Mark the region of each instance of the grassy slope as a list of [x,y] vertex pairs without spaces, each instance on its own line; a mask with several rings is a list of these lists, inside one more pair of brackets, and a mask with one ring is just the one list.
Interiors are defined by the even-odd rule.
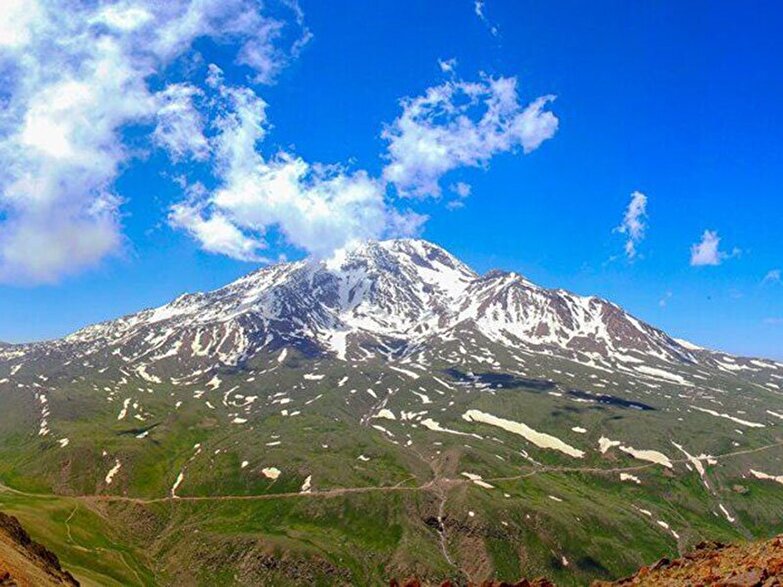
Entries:
[[150,568],[150,563],[140,549],[133,548],[127,540],[127,536],[116,524],[93,511],[82,501],[59,497],[37,497],[0,490],[0,510],[17,517],[34,540],[44,544],[57,554],[64,568],[68,569],[83,585],[90,586],[152,585],[160,584],[159,580],[166,580],[162,575],[157,580]]
[[[661,384],[650,388],[614,372],[611,388],[598,381],[611,375],[552,358],[527,359],[526,378],[555,378],[555,388],[520,383],[497,389],[459,384],[443,372],[458,363],[465,372],[519,373],[519,365],[501,349],[493,349],[497,366],[457,356],[458,351],[447,346],[440,357],[431,358],[430,373],[450,383],[450,390],[422,371],[418,380],[386,369],[379,359],[357,365],[312,361],[293,355],[288,366],[262,376],[263,361],[239,373],[222,372],[220,388],[135,381],[120,386],[111,370],[83,381],[71,375],[49,391],[51,435],[37,436],[41,409],[31,394],[0,389],[0,481],[30,494],[117,495],[116,501],[71,497],[36,497],[0,491],[0,508],[14,514],[86,584],[209,584],[215,577],[223,584],[322,584],[380,581],[392,574],[437,578],[463,574],[475,579],[493,575],[506,579],[545,574],[563,584],[580,584],[591,578],[622,576],[651,561],[707,538],[727,540],[780,533],[783,516],[783,492],[776,483],[748,478],[749,468],[781,474],[783,448],[770,446],[783,440],[765,408],[782,404],[778,395],[716,375],[709,389],[723,389],[719,410],[766,422],[764,428],[741,428],[736,423],[691,410],[691,404],[714,406],[703,392]],[[582,460],[535,447],[518,436],[484,424],[468,423],[460,416],[472,408],[522,422],[588,451]],[[602,454],[596,450],[600,435],[664,453],[676,462],[673,470],[631,458],[615,449]],[[575,401],[562,394],[572,387],[647,402],[656,409],[647,411]],[[719,463],[706,467],[709,490],[671,441],[681,442],[691,454],[715,454]],[[400,421],[400,412],[423,412],[446,428],[481,438],[428,430],[418,421]],[[223,405],[224,393],[238,384],[240,393],[260,398],[247,410]],[[446,561],[433,521],[444,498],[446,551],[462,568],[460,573]],[[180,471],[185,476],[176,493],[181,497],[271,496],[267,499],[166,500]],[[398,419],[360,419],[378,412],[384,398]],[[477,487],[460,473],[480,474],[493,489]],[[296,495],[307,476],[312,476],[314,495]],[[110,485],[104,476],[118,459],[123,465]],[[641,478],[641,485],[619,479],[620,468]],[[266,478],[261,469],[273,466],[282,470],[277,480]],[[129,397],[132,405],[126,418],[117,420],[121,405]],[[303,373],[323,373],[321,381],[304,381]],[[725,506],[736,520],[730,523],[717,505]],[[276,393],[292,399],[288,404],[275,403]],[[248,420],[243,424],[229,424],[238,413]],[[337,488],[357,488],[356,492],[328,492]],[[586,435],[571,431],[574,425],[587,429]],[[126,498],[159,499],[143,504]],[[658,524],[664,520],[680,537]],[[68,437],[65,449],[56,441]]]

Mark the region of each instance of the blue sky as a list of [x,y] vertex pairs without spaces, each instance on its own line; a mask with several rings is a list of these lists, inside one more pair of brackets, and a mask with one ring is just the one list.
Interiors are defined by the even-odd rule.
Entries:
[[[260,219],[250,203],[233,200],[245,162],[213,154],[228,146],[226,125],[247,110],[255,112],[262,165],[288,167],[274,157],[281,151],[306,163],[308,176],[291,195],[313,198],[332,193],[334,175],[356,190],[374,213],[366,221],[379,236],[407,230],[418,221],[419,235],[442,245],[481,272],[496,267],[519,271],[538,284],[603,296],[675,336],[736,353],[783,358],[783,285],[776,270],[783,269],[783,111],[780,107],[783,9],[778,3],[696,2],[545,2],[485,0],[479,18],[474,2],[301,2],[299,12],[290,4],[268,5],[244,31],[214,32],[257,4],[250,0],[229,0],[202,31],[185,35],[175,12],[165,15],[180,44],[160,48],[122,83],[136,84],[119,105],[106,106],[105,117],[114,121],[104,135],[76,145],[87,150],[123,147],[95,182],[68,187],[70,195],[46,193],[46,210],[12,198],[20,177],[1,177],[0,240],[0,340],[16,342],[59,336],[90,323],[166,302],[180,293],[217,287],[282,254],[291,259],[322,251],[323,234],[311,234],[310,214],[277,207],[268,209],[277,222]],[[439,198],[422,186],[422,171],[406,160],[406,128],[398,124],[413,99],[450,83],[455,103],[469,86],[478,98],[464,114],[475,123],[492,80],[516,78],[518,94],[504,121],[514,120],[539,97],[556,95],[538,114],[532,134],[521,138],[504,131],[483,137],[470,153],[455,145],[454,160],[431,174],[443,190]],[[43,54],[56,30],[96,36],[94,9],[86,2],[64,25],[48,28],[45,10],[31,23],[29,36],[0,47],[1,73],[12,80],[3,99],[11,105],[0,120],[0,159],[19,146],[18,130],[45,90],[60,81],[42,74],[39,85],[21,83],[14,72],[21,55]],[[195,89],[211,154],[192,144],[178,145],[176,132],[154,142],[165,106],[188,104],[186,92],[158,94],[171,86]],[[624,248],[632,234],[617,232],[635,190],[647,196],[632,258]],[[232,242],[207,240],[197,229],[218,216],[230,219]],[[364,227],[344,227],[344,217],[331,212],[324,229],[345,239],[365,236]],[[721,238],[717,251],[706,247],[693,265],[692,249],[709,229]],[[51,174],[38,155],[24,155],[13,167]],[[105,58],[90,52],[66,57],[76,79],[84,72],[78,60]],[[282,27],[279,37],[259,39],[255,31],[272,19]],[[116,59],[137,58],[142,50],[128,41]],[[43,271],[35,259],[59,248],[70,253],[52,258]],[[426,119],[425,130],[449,130],[436,115]],[[459,183],[470,185],[470,195],[461,199],[448,188]],[[275,50],[250,59],[248,49],[265,43]],[[0,13],[6,25],[22,31],[16,15]],[[121,3],[141,14],[149,5],[142,0]],[[342,166],[320,177],[316,162]],[[85,120],[99,130],[92,107],[83,109]],[[223,72],[208,82],[208,64],[216,64]],[[388,171],[396,152],[403,172]],[[28,240],[3,239],[3,230]],[[173,220],[172,206],[188,206]],[[96,201],[109,212],[95,216]],[[186,11],[187,0],[171,3]],[[84,201],[79,188],[93,194]]]

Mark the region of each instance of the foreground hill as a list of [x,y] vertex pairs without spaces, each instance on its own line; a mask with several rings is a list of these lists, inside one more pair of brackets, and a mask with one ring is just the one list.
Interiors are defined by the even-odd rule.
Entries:
[[615,582],[596,582],[593,587],[690,587],[696,585],[719,585],[727,587],[775,587],[783,585],[783,537],[779,536],[767,541],[729,545],[712,542],[700,543],[694,550],[683,557],[672,560],[663,559],[652,565],[644,567],[634,575]]
[[79,587],[79,582],[75,580],[71,574],[61,568],[58,558],[43,546],[33,541],[16,518],[0,513],[0,586],[7,587]]
[[328,262],[303,261],[267,267],[213,292],[181,296],[170,304],[86,328],[59,341],[0,347],[0,485],[0,505],[41,530],[73,572],[102,584],[209,584],[217,575],[223,584],[345,584],[384,581],[393,576],[471,580],[545,575],[564,585],[626,575],[650,560],[675,554],[707,539],[730,540],[770,536],[783,531],[783,364],[710,351],[673,338],[602,299],[538,287],[519,275],[495,271],[480,276],[441,248],[421,240],[398,240],[367,244]]

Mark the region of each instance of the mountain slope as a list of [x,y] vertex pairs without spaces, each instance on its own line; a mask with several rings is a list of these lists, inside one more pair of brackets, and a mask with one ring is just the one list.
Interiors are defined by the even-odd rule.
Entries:
[[630,350],[666,360],[694,361],[690,350],[664,333],[640,322],[614,305],[596,297],[583,298],[562,290],[543,290],[516,274],[496,271],[481,277],[442,249],[425,241],[398,240],[368,243],[328,262],[300,262],[264,268],[211,293],[186,295],[165,306],[87,328],[54,343],[4,349],[5,356],[22,352],[67,352],[89,356],[108,346],[129,362],[154,363],[175,357],[203,363],[202,358],[235,365],[262,349],[289,343],[314,346],[343,358],[347,338],[379,337],[407,344],[441,336],[467,322],[495,342],[515,344],[575,356],[596,354],[608,359],[618,352]]
[[[539,287],[516,274],[496,271],[480,276],[441,248],[421,240],[371,242],[328,262],[303,261],[264,268],[213,292],[182,296],[170,304],[84,329],[59,341],[0,347],[0,482],[39,500],[74,499],[99,515],[128,542],[123,545],[161,583],[207,583],[217,572],[228,584],[370,582],[401,576],[470,579],[546,575],[565,585],[624,575],[648,561],[704,540],[761,537],[780,532],[783,515],[783,365],[772,361],[728,356],[676,340],[604,300]],[[184,527],[197,532],[198,540],[178,541]],[[0,506],[13,507],[13,494],[0,491]]]
[[0,511],[0,585],[11,587],[51,587],[55,586],[78,587],[79,583],[70,573],[62,569],[58,557],[38,543],[34,542],[14,517],[5,515]]

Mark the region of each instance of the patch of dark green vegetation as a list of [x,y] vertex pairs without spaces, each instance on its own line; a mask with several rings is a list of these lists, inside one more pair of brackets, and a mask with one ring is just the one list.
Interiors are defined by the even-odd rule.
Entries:
[[636,409],[644,411],[652,411],[656,409],[654,407],[642,402],[630,400],[607,394],[599,394],[587,392],[577,389],[569,389],[566,393],[570,396],[579,399],[591,401],[601,404],[610,405],[614,407]]
[[474,383],[487,385],[493,389],[510,389],[525,388],[537,391],[546,391],[554,389],[556,386],[555,382],[548,380],[522,377],[505,373],[494,373],[488,372],[467,374],[455,368],[449,368],[444,372],[457,381],[468,383]]

